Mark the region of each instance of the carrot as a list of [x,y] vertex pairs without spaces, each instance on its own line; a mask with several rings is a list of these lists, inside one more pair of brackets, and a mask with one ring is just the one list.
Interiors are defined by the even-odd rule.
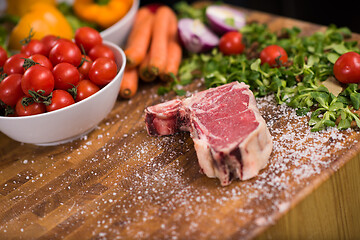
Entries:
[[135,27],[135,24],[130,34],[126,49],[124,50],[127,60],[127,66],[131,68],[131,67],[135,67],[139,65],[144,59],[148,50],[150,43],[153,26],[154,14],[150,13],[142,18],[141,21],[134,21],[138,24]]
[[139,8],[136,14],[134,21],[133,26],[128,37],[126,48],[129,47],[130,47],[131,44],[129,43],[133,42],[133,38],[137,38],[136,37],[139,31],[139,27],[145,19],[149,17],[149,15],[153,15],[153,14],[149,9],[148,7],[143,7]]
[[167,52],[169,36],[169,22],[172,14],[172,10],[166,6],[162,6],[158,8],[155,14],[152,36],[152,40],[150,46],[150,51],[149,70],[153,75],[158,75],[165,69],[167,58],[168,57]]
[[156,79],[157,76],[150,71],[149,68],[150,55],[148,53],[147,55],[142,63],[140,64],[139,69],[139,75],[142,80],[146,82],[150,82]]
[[176,16],[174,12],[173,11],[170,15],[168,30],[168,37],[169,39],[167,52],[168,56],[165,68],[160,74],[160,79],[164,81],[172,81],[175,76],[177,75],[179,67],[181,62],[182,56],[182,50],[180,45],[178,41],[177,40],[177,20]]
[[167,82],[174,80],[173,78],[177,75],[179,67],[181,62],[182,56],[182,50],[180,44],[175,40],[173,40],[169,42],[168,47],[168,54],[169,56],[166,65],[165,69],[160,75],[160,79]]
[[128,99],[132,97],[136,94],[138,87],[138,73],[137,68],[126,68],[124,73],[120,88],[119,93],[122,98],[124,98]]
[[175,12],[171,10],[169,17],[168,35],[168,36],[170,40],[172,40],[177,38],[178,27],[178,23],[177,18]]

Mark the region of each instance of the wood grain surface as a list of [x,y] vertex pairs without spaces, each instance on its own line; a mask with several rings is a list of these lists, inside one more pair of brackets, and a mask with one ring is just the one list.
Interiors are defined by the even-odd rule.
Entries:
[[[188,133],[180,133],[173,136],[159,137],[149,137],[144,127],[144,107],[177,97],[171,94],[161,97],[156,94],[159,82],[151,84],[142,84],[137,95],[130,101],[118,100],[113,110],[99,125],[94,131],[73,142],[53,147],[43,147],[15,142],[4,135],[0,133],[0,239],[205,239],[247,239],[254,238],[274,224],[292,208],[317,188],[346,163],[359,153],[360,132],[352,130],[340,132],[334,129],[319,133],[311,133],[307,125],[307,117],[297,117],[293,110],[283,106],[277,106],[271,96],[259,100],[259,108],[266,121],[273,136],[274,148],[269,164],[257,177],[245,182],[236,181],[226,187],[221,187],[217,179],[209,179],[200,173],[192,140]],[[323,31],[325,27],[254,11],[246,10],[249,19],[267,23],[274,32],[284,27],[299,26],[305,36],[316,31]],[[204,89],[202,84],[199,80],[188,87],[190,91]]]
[[269,239],[289,239],[293,240],[312,239],[316,240],[339,239],[359,239],[360,235],[360,217],[360,179],[359,175],[360,167],[360,156],[358,155],[352,159],[344,166],[335,173],[317,189],[313,192],[281,218],[278,222],[269,228],[262,234],[255,238],[258,240]]

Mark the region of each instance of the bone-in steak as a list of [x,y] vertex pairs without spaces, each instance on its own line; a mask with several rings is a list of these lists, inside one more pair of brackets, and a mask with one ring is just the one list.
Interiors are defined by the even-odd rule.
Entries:
[[251,178],[257,175],[260,170],[265,167],[272,150],[272,143],[271,136],[264,120],[259,113],[253,93],[246,84],[237,82],[231,83],[197,93],[190,97],[183,100],[173,100],[153,106],[145,108],[145,119],[147,130],[150,135],[169,135],[179,131],[190,131],[197,154],[199,164],[203,172],[209,177],[215,177],[219,178],[223,186],[230,184],[232,180],[237,178],[244,180]]

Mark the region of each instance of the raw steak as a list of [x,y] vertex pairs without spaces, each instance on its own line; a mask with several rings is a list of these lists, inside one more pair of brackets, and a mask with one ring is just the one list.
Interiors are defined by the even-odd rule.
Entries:
[[209,177],[215,177],[219,178],[223,186],[230,184],[232,180],[238,178],[242,180],[249,179],[257,175],[260,170],[265,167],[272,150],[272,143],[271,136],[264,120],[261,116],[257,108],[255,99],[252,92],[245,83],[234,82],[197,93],[190,97],[183,100],[173,100],[153,106],[145,108],[145,119],[147,130],[150,135],[169,135],[179,131],[190,131],[193,140],[197,155],[199,164],[203,172]]

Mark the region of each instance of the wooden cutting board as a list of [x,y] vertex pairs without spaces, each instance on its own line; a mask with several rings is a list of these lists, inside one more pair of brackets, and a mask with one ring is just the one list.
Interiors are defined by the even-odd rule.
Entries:
[[[249,239],[255,237],[274,223],[327,179],[360,151],[360,134],[358,130],[340,131],[333,129],[319,133],[310,133],[306,117],[297,117],[293,110],[283,106],[277,106],[271,96],[259,100],[259,109],[267,122],[273,138],[274,147],[269,164],[258,176],[248,181],[236,181],[226,187],[221,187],[217,179],[209,179],[200,173],[192,140],[188,133],[180,133],[173,136],[159,137],[149,137],[144,127],[144,107],[177,97],[171,94],[161,97],[156,94],[159,83],[142,84],[137,95],[129,101],[119,99],[111,113],[95,130],[82,138],[67,144],[50,147],[43,147],[15,142],[4,135],[0,133],[0,239],[90,239]],[[325,27],[245,9],[249,19],[268,23],[270,28],[275,31],[285,27],[297,26],[301,28],[304,35],[319,31],[324,31]],[[188,87],[190,91],[204,89],[202,84],[199,80]],[[360,39],[358,34],[354,39]]]

